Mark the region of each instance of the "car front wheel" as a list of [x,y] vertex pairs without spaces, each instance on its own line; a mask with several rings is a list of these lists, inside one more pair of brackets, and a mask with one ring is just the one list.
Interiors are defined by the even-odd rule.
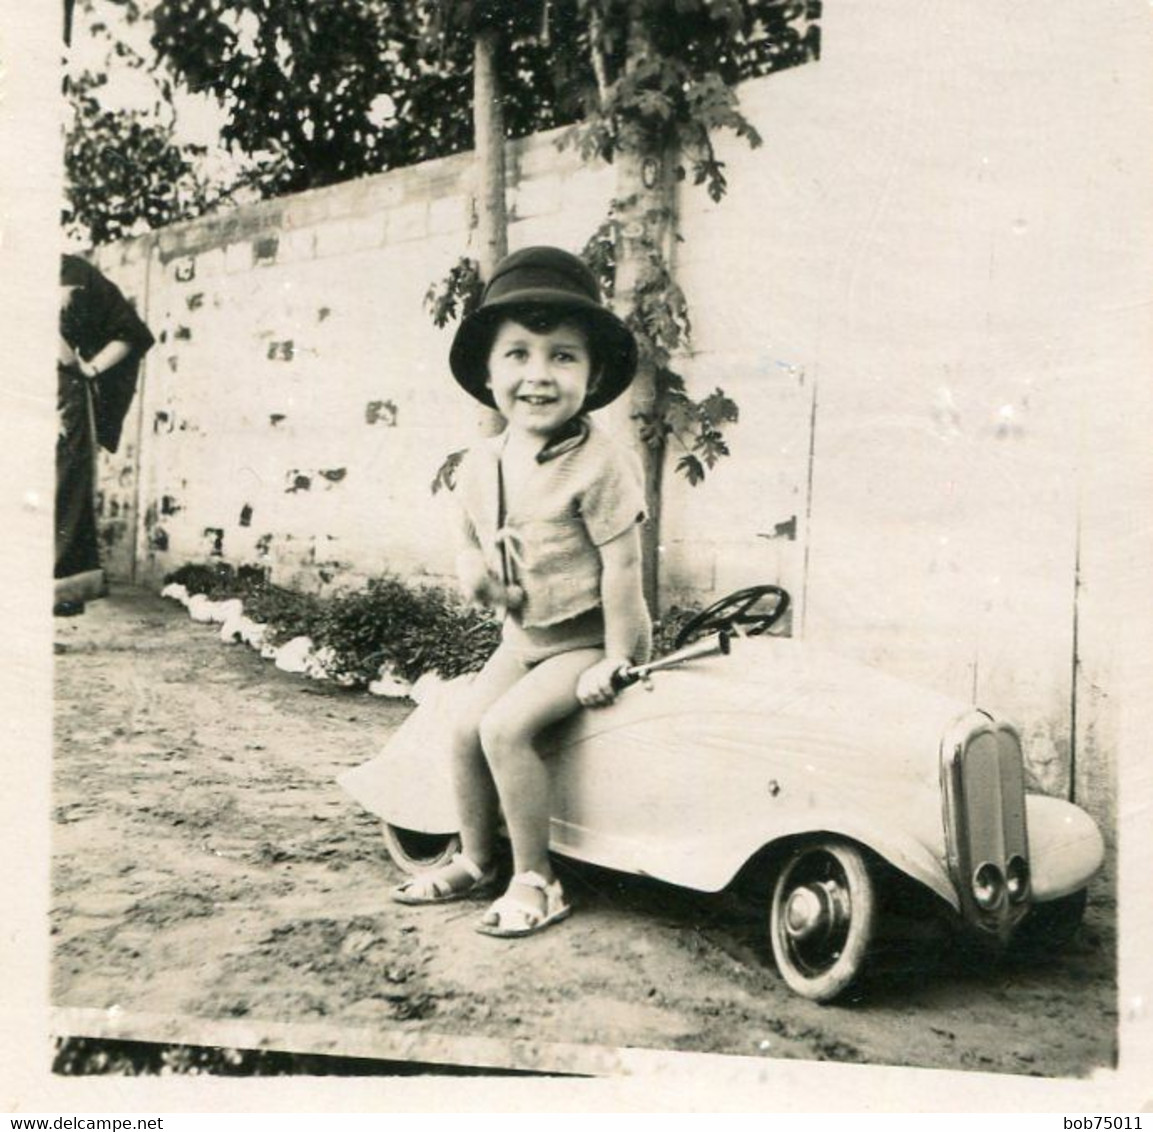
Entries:
[[822,1004],[843,995],[861,975],[875,932],[877,902],[874,883],[861,850],[845,842],[831,839],[807,844],[792,854],[778,877],[771,900],[770,937],[773,955],[781,975],[792,990]]
[[1053,901],[1035,904],[1020,925],[1010,945],[1011,952],[1015,955],[1028,958],[1053,954],[1071,943],[1081,925],[1087,907],[1087,889],[1082,889]]
[[454,854],[460,851],[460,840],[458,834],[432,834],[420,832],[385,823],[383,829],[383,836],[389,856],[405,873],[414,874],[437,867],[449,861]]

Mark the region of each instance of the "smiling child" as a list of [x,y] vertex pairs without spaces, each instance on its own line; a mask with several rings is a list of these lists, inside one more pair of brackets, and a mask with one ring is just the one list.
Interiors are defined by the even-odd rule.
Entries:
[[572,912],[549,861],[549,769],[534,744],[539,731],[583,706],[596,707],[614,700],[613,674],[623,665],[648,659],[652,628],[642,592],[639,524],[643,519],[644,493],[638,462],[587,415],[623,394],[636,371],[636,343],[629,329],[602,304],[594,275],[578,258],[555,247],[530,247],[514,253],[497,266],[477,310],[458,329],[449,358],[454,377],[467,392],[505,417],[505,432],[470,449],[459,470],[456,491],[461,506],[458,574],[466,595],[503,611],[502,643],[468,688],[457,722],[453,751],[454,781],[463,849],[449,863],[409,880],[393,892],[395,900],[414,905],[488,896],[495,889],[495,835],[502,812],[512,845],[514,872],[506,892],[482,916],[477,930],[500,937],[526,936],[559,921]]

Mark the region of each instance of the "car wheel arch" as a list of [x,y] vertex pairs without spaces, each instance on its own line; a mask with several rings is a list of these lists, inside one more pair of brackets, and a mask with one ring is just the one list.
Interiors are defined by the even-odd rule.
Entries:
[[744,890],[760,891],[772,885],[792,854],[806,844],[815,844],[825,840],[840,840],[856,847],[879,866],[893,870],[902,877],[919,885],[943,900],[955,912],[959,912],[960,906],[955,890],[943,864],[929,849],[912,837],[880,836],[860,826],[839,822],[829,822],[816,826],[783,833],[764,843],[748,857],[734,875],[732,884]]

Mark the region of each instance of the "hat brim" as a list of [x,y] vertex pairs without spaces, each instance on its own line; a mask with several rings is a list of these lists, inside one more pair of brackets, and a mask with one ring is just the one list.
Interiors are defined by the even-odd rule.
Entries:
[[596,386],[586,397],[582,411],[593,411],[609,404],[622,394],[632,382],[637,366],[637,347],[633,333],[613,312],[591,300],[584,300],[567,290],[549,290],[535,287],[502,295],[498,302],[486,304],[464,320],[457,330],[450,351],[450,368],[457,383],[480,402],[493,409],[497,407],[488,384],[488,351],[491,346],[493,325],[505,316],[509,307],[519,305],[554,305],[578,312],[581,318],[590,322],[597,339],[601,370]]

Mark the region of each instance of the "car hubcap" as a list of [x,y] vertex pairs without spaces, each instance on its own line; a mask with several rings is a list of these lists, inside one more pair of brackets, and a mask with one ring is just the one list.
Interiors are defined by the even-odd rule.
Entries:
[[790,938],[798,943],[819,938],[827,938],[847,922],[847,911],[845,895],[831,880],[803,885],[793,890],[789,895],[784,916],[785,929]]

